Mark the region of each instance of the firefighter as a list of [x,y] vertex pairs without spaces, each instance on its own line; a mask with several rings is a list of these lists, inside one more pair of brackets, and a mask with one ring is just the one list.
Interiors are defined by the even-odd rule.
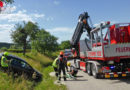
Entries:
[[78,72],[77,68],[76,68],[72,65],[71,64],[69,61],[67,64],[68,68],[69,66],[70,68],[68,75],[69,73],[69,77],[73,78],[74,76],[75,78]]
[[9,65],[10,61],[8,60],[7,59],[8,54],[9,56],[8,52],[4,52],[4,53],[1,59],[1,66],[4,71],[8,71],[9,67]]
[[53,61],[52,65],[54,69],[56,77],[58,77],[58,57]]
[[66,63],[66,57],[65,59],[64,54],[61,50],[60,55],[58,59],[58,79],[60,82],[61,78],[61,70],[63,73],[64,81],[66,81],[66,75],[65,71]]

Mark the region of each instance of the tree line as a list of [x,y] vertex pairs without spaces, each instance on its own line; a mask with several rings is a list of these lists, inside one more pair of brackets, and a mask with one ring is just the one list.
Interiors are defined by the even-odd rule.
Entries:
[[14,30],[12,30],[11,35],[12,41],[13,39],[14,44],[22,48],[23,50],[23,55],[25,55],[27,47],[28,48],[29,48],[37,51],[41,53],[45,54],[57,51],[58,50],[63,50],[67,48],[70,48],[71,47],[69,41],[70,40],[62,41],[60,45],[57,40],[59,39],[55,36],[50,34],[49,32],[42,28],[43,29],[40,29],[37,23],[34,23],[30,21],[29,22],[25,22],[19,23],[16,24]]

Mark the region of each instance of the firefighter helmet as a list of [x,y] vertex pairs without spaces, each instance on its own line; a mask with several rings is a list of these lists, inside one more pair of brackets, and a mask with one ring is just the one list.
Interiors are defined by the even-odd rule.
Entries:
[[60,55],[63,55],[65,53],[62,51],[61,50]]
[[9,55],[8,52],[4,52],[4,56],[8,56]]
[[69,62],[67,62],[67,66],[71,66],[71,63]]

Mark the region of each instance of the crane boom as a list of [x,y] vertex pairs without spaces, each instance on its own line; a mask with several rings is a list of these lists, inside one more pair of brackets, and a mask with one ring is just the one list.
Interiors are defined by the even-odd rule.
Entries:
[[88,34],[90,38],[90,31],[92,30],[87,21],[89,17],[87,12],[82,13],[84,14],[80,14],[78,23],[76,27],[75,31],[72,37],[71,42],[70,42],[73,47],[77,47],[76,46],[78,43],[82,34],[84,29],[86,29],[88,33]]

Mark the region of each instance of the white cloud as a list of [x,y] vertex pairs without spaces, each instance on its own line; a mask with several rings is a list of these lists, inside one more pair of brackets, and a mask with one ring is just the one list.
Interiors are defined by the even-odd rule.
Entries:
[[16,11],[16,6],[10,6],[8,5],[7,7],[3,7],[1,13],[2,14],[8,14],[13,12]]
[[61,41],[70,40],[71,40],[73,34],[75,29],[74,28],[64,27],[58,27],[50,29],[45,29],[48,31],[53,35],[57,37],[58,37],[58,41],[60,44]]
[[14,26],[14,24],[0,24],[0,31],[9,30],[11,30]]
[[70,33],[70,32],[74,31],[74,28],[62,27],[55,27],[57,28],[47,29],[47,31],[55,33],[58,32],[66,32]]
[[16,12],[18,13],[6,14],[1,14],[0,17],[1,17],[0,20],[7,20],[9,22],[14,22],[27,21],[33,21],[31,17],[28,15],[24,13],[27,11],[23,10],[21,11]]
[[45,20],[49,21],[53,21],[55,19],[53,17],[49,17]]
[[42,14],[35,14],[31,15],[34,16],[36,18],[42,18],[46,15]]
[[0,31],[1,39],[0,37],[0,42],[6,42],[11,43],[12,41],[10,35],[10,31],[6,30],[2,31]]
[[55,1],[53,2],[55,5],[59,5],[61,3],[59,1]]
[[11,43],[11,39],[10,34],[11,30],[14,28],[14,24],[1,24],[0,27],[0,33],[1,39],[0,37],[0,42],[6,42]]
[[[26,10],[19,10],[19,11],[15,12],[16,11],[16,6],[14,6],[10,8],[9,7],[2,14],[0,14],[0,21],[4,20],[9,22],[21,22],[21,21],[25,21],[26,23],[27,21],[32,21],[32,22],[35,22],[35,20],[39,19],[40,18],[41,19],[41,18],[44,18],[45,15],[44,14],[38,14],[37,12],[36,14],[27,14],[27,11]],[[10,11],[11,13],[5,13]],[[15,13],[14,12],[15,12]]]
[[[11,30],[15,29],[14,28],[15,22],[16,23],[21,22],[22,21],[26,21],[24,22],[30,21],[34,22],[39,19],[44,19],[45,15],[44,14],[40,14],[35,12],[36,13],[27,14],[29,13],[25,10],[21,10],[17,11],[17,7],[15,6],[8,6],[0,15],[0,22],[2,22],[2,24],[0,24],[0,35],[1,39],[0,37],[0,42],[12,42],[10,35]],[[13,22],[14,24],[12,24]],[[7,24],[4,24],[5,23]]]

